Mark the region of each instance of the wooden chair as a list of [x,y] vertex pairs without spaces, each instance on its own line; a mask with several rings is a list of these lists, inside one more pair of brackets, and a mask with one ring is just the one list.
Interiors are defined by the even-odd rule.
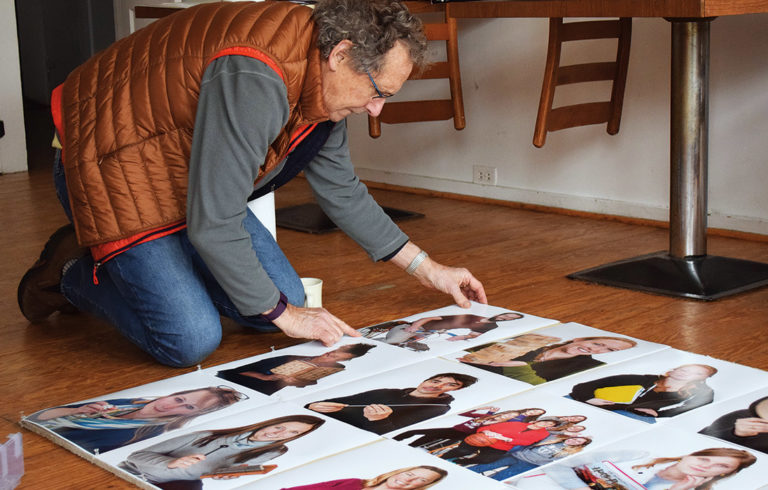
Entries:
[[429,41],[446,41],[446,60],[434,63],[421,73],[413,72],[408,80],[429,79],[448,79],[451,99],[390,102],[385,103],[379,117],[369,117],[369,135],[374,138],[381,136],[381,122],[391,124],[424,121],[433,121],[453,119],[455,129],[460,130],[465,127],[465,122],[458,53],[458,43],[456,19],[448,17],[445,4],[432,4],[422,1],[405,1],[406,6],[413,14],[438,12],[443,14],[443,22],[425,22],[424,26],[426,36]]
[[[632,18],[622,18],[613,20],[583,21],[564,23],[562,18],[550,18],[550,24],[548,53],[533,143],[537,147],[543,147],[547,132],[555,131],[578,126],[607,123],[607,132],[612,135],[618,132],[620,123],[629,58]],[[616,38],[618,42],[616,61],[587,63],[565,66],[559,66],[562,43],[571,41]],[[613,81],[610,101],[578,104],[552,108],[556,86],[591,81]]]

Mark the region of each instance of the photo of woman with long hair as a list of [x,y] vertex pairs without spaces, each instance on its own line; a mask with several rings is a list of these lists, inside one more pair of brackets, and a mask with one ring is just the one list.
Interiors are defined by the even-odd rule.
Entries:
[[[592,357],[593,355],[625,350],[636,346],[637,342],[628,338],[608,336],[594,336],[592,337],[580,337],[535,349],[514,358],[503,361],[494,361],[484,362],[478,361],[467,355],[457,359],[461,362],[485,370],[534,385],[540,384],[602,365],[606,363]],[[486,347],[480,346],[474,349],[467,349],[468,353]]]
[[267,420],[251,425],[227,429],[200,431],[170,439],[131,454],[119,467],[131,473],[137,475],[161,488],[186,489],[202,488],[201,478],[208,477],[224,479],[235,478],[241,475],[263,471],[260,465],[280,456],[288,451],[287,443],[311,433],[323,424],[325,420],[309,415],[288,415]]
[[651,423],[660,417],[671,417],[710,403],[714,400],[714,391],[706,384],[706,380],[717,373],[717,368],[704,364],[686,364],[671,369],[660,375],[648,375],[626,374],[610,376],[574,385],[569,396],[576,400]]
[[[598,452],[583,456],[589,458],[589,462],[573,461],[570,466],[560,465],[548,466],[542,469],[548,476],[563,488],[572,489],[590,489],[595,482],[596,468],[601,468],[600,477],[604,482],[612,476],[616,480],[615,484],[620,486],[622,479],[629,478],[636,483],[641,483],[646,490],[710,490],[723,480],[727,479],[756,462],[756,457],[747,451],[733,448],[709,448],[674,457],[659,457],[648,460],[627,461],[633,457],[616,453]],[[611,475],[606,475],[606,470],[613,470]],[[632,451],[624,451],[629,456]],[[606,460],[612,464],[605,465]]]
[[206,387],[175,392],[169,395],[158,397],[124,398],[89,402],[46,409],[29,416],[26,420],[51,430],[75,444],[92,453],[103,453],[119,447],[146,439],[183,426],[195,417],[227,407],[247,397],[230,387]]
[[436,485],[447,476],[447,471],[437,467],[424,465],[398,469],[368,479],[350,478],[292,487],[285,487],[280,490],[401,490],[426,490]]

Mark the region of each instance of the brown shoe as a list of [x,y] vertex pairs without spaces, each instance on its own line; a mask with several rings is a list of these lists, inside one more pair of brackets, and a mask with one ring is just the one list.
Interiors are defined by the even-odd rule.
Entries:
[[50,237],[37,261],[26,273],[21,280],[18,289],[18,304],[23,315],[31,322],[43,320],[56,311],[72,312],[74,308],[67,300],[61,292],[60,288],[63,266],[71,260],[83,257],[88,251],[78,245],[73,225],[69,224],[60,228]]

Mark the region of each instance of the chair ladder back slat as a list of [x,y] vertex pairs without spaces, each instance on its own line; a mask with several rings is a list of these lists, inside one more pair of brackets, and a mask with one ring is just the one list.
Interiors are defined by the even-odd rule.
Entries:
[[393,124],[426,121],[435,121],[453,119],[455,129],[459,130],[465,128],[465,120],[458,51],[458,37],[456,19],[448,16],[446,4],[433,4],[423,1],[406,1],[405,4],[413,14],[440,12],[443,16],[443,22],[431,21],[424,23],[424,31],[428,41],[441,41],[445,43],[445,60],[433,63],[421,72],[415,70],[409,75],[409,80],[426,80],[447,79],[450,92],[450,99],[437,100],[389,101],[384,104],[380,114],[376,117],[369,115],[369,135],[374,138],[381,136],[381,123]]
[[[551,18],[550,23],[547,57],[542,85],[542,89],[534,132],[533,144],[537,147],[543,147],[548,132],[580,126],[607,123],[606,130],[609,134],[616,134],[619,129],[628,68],[631,39],[631,18],[623,18],[611,20],[564,22],[562,18]],[[616,57],[614,61],[603,61],[560,66],[563,43],[582,40],[603,40],[617,39]],[[612,81],[611,98],[607,101],[573,104],[553,108],[556,86],[597,81]]]

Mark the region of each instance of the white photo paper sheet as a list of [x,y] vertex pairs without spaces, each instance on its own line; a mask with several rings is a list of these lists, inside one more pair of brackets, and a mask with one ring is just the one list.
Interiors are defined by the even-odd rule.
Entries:
[[575,323],[566,323],[540,329],[501,339],[469,349],[441,356],[510,379],[514,379],[532,385],[539,385],[585,371],[620,362],[668,348],[664,345],[645,341],[601,330]]
[[286,400],[354,381],[379,371],[398,368],[422,359],[396,347],[360,338],[344,337],[332,347],[326,347],[322,343],[313,341],[203,370],[215,376],[223,383],[229,383],[244,389],[282,400]]
[[693,433],[687,433],[666,425],[651,427],[647,430],[618,441],[610,445],[588,450],[564,460],[541,467],[538,472],[529,472],[514,479],[510,482],[521,490],[555,490],[578,487],[579,483],[596,489],[623,488],[635,490],[665,490],[677,485],[682,488],[699,489],[708,484],[718,490],[731,490],[760,489],[765,483],[765,475],[768,470],[768,459],[764,455]]
[[557,323],[557,321],[502,308],[473,302],[469,310],[454,305],[366,327],[359,330],[364,337],[420,354],[424,357],[431,357],[477,345],[499,338]]
[[704,406],[741,395],[751,387],[768,385],[768,373],[752,368],[713,358],[674,349],[668,349],[625,362],[604,367],[550,384],[543,389],[547,391],[572,398],[588,404],[648,423],[664,423]]
[[757,451],[768,454],[768,386],[763,388],[740,396],[702,407],[697,410],[678,416],[675,421],[676,427],[685,430],[695,432],[742,446],[747,449]]
[[[382,479],[389,482],[388,488],[409,488],[410,478],[417,479],[423,484],[437,481],[430,489],[439,490],[474,489],[501,490],[509,487],[500,483],[493,482],[466,470],[408,447],[404,448],[386,439],[353,450],[322,459],[312,464],[291,470],[269,479],[269,490],[286,490],[310,488],[314,485],[351,483],[356,480],[370,480]],[[268,488],[257,484],[243,488],[257,490]]]
[[[463,412],[432,419],[388,435],[392,439],[443,459],[451,459],[451,451],[469,435],[478,432],[512,437],[527,425],[540,421],[553,421],[553,425],[546,428],[537,441],[518,441],[513,454],[521,456],[520,461],[535,461],[535,466],[542,464],[542,457],[538,453],[541,447],[548,449],[544,453],[553,461],[585,450],[614,442],[618,433],[622,436],[647,429],[646,424],[634,421],[535,389],[475,407]],[[520,465],[510,466],[500,464],[503,454],[499,454],[498,465],[493,462],[482,465],[473,464],[473,457],[464,462],[457,460],[456,464],[495,480],[504,480],[526,471],[537,471],[533,468],[520,469]],[[562,441],[570,440],[570,446]]]
[[267,396],[244,389],[200,371],[193,372],[102,396],[39,411],[22,419],[23,426],[55,441],[60,437],[67,448],[83,456],[87,454],[103,454],[122,446],[162,434],[177,431],[184,427],[214,420],[242,410],[253,409],[273,402]]
[[[455,413],[477,405],[485,400],[491,400],[527,389],[527,385],[511,380],[500,380],[490,374],[461,364],[439,359],[430,359],[393,370],[382,372],[360,380],[291,400],[296,403],[380,435],[447,413]],[[437,383],[441,386],[430,386]]]
[[[169,434],[113,451],[101,457],[102,461],[120,470],[124,478],[147,483],[150,487],[171,482],[201,482],[204,490],[236,488],[326,456],[369,443],[377,439],[372,435],[292,404],[276,403],[232,415],[211,423],[195,425],[173,434]],[[249,451],[257,451],[250,459],[243,459]]]

